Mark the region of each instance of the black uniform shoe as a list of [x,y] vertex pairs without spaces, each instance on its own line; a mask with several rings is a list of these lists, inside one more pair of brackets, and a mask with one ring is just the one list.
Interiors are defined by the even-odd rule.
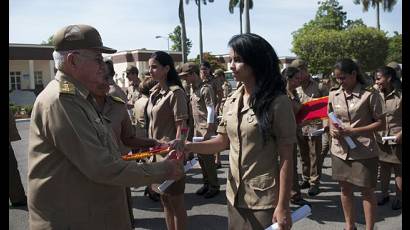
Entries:
[[207,199],[214,197],[219,194],[220,190],[215,188],[211,188],[204,194],[204,198],[208,198]]
[[300,189],[303,189],[310,188],[310,186],[309,182],[305,180],[304,182],[303,180],[302,184],[301,182],[299,186],[300,186]]
[[315,196],[319,194],[320,192],[320,190],[318,186],[316,185],[311,187],[310,187],[308,191],[308,195],[312,197],[313,196]]
[[290,199],[291,204],[297,205],[300,206],[308,205],[311,206],[311,204],[307,201],[302,198],[297,198],[299,199]]
[[196,191],[196,194],[199,195],[204,195],[207,191],[208,193],[209,187],[210,186],[206,184],[204,185],[199,189]]
[[398,210],[402,208],[402,204],[401,200],[397,199],[395,199],[392,203],[392,210]]
[[385,204],[389,201],[389,196],[387,196],[385,197],[379,198],[377,202],[377,205],[380,206],[384,205]]
[[13,207],[18,207],[27,206],[27,201],[26,200],[22,200],[24,201],[15,202],[10,205]]

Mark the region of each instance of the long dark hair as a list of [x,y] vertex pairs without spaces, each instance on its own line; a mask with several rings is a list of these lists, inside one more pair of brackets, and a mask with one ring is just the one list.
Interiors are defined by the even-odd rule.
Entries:
[[345,59],[338,60],[334,66],[334,69],[337,69],[344,73],[351,74],[352,74],[354,70],[356,73],[356,78],[359,83],[365,86],[367,85],[367,83],[357,63],[353,61],[354,60],[347,58],[343,58]]
[[273,48],[265,39],[258,35],[250,33],[232,36],[227,45],[232,48],[234,52],[241,56],[244,63],[250,66],[255,77],[255,87],[249,99],[249,105],[254,111],[258,121],[260,131],[263,139],[263,143],[265,144],[268,136],[272,135],[271,119],[270,121],[269,112],[272,101],[279,95],[286,94],[285,83],[281,75],[279,67],[279,60]]
[[398,79],[396,70],[388,66],[384,66],[379,68],[376,70],[376,73],[380,73],[384,76],[389,77],[391,77],[391,83],[394,89],[402,90],[401,89],[401,82],[399,78]]
[[177,85],[183,90],[184,90],[182,83],[176,71],[173,59],[172,58],[169,54],[163,51],[157,51],[153,53],[150,58],[152,58],[159,62],[162,66],[169,66],[169,70],[167,74],[167,77],[166,82],[168,86]]

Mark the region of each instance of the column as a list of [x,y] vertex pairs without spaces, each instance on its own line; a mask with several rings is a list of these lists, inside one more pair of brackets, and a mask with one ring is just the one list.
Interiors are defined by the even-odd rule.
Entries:
[[34,90],[35,88],[34,70],[34,62],[33,60],[29,60],[29,89],[30,89]]

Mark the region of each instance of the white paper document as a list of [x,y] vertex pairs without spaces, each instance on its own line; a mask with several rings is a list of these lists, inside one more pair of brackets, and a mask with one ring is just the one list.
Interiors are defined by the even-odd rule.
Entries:
[[319,136],[323,134],[324,132],[324,128],[323,128],[316,130],[310,133],[310,136]]
[[[296,210],[291,214],[292,222],[293,224],[302,219],[310,215],[311,215],[311,209],[309,205],[305,205],[300,208]],[[278,230],[279,228],[278,224],[276,223],[273,224],[264,230]]]
[[[332,112],[328,114],[330,119],[335,123],[339,125],[341,128],[342,124],[340,120],[339,120],[333,112]],[[352,149],[356,148],[356,145],[351,138],[352,137],[346,136],[344,136],[345,141],[346,141],[349,146],[350,149]]]
[[[158,186],[158,190],[161,192],[164,192],[174,181],[175,180],[167,180]],[[193,160],[187,161],[186,165],[184,165],[184,172],[186,172],[192,168],[198,161],[198,159],[196,158],[191,159]]]
[[381,140],[386,141],[391,140],[395,141],[396,140],[396,136],[386,136],[381,138],[383,139]]

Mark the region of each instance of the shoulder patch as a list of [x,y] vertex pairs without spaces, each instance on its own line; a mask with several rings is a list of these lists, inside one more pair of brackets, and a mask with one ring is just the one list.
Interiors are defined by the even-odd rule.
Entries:
[[125,104],[124,100],[121,99],[121,98],[114,96],[110,95],[111,98],[115,101],[120,103]]
[[371,85],[363,87],[364,90],[371,92],[375,92],[377,90]]
[[60,93],[69,94],[73,94],[74,96],[75,92],[75,88],[76,89],[74,85],[70,82],[65,80],[61,80],[60,83]]

